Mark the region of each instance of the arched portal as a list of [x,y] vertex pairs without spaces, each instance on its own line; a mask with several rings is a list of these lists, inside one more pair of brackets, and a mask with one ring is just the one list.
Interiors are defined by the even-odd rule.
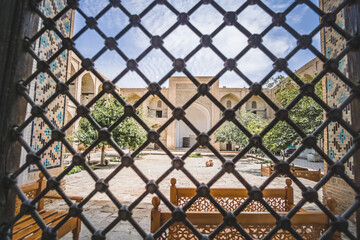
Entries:
[[94,82],[92,76],[88,73],[84,75],[81,80],[81,104],[86,104],[93,98],[95,91]]
[[257,102],[256,101],[252,101],[252,108],[255,109],[257,108]]
[[224,105],[222,106],[226,106],[226,108],[230,108],[236,105],[240,100],[240,98],[232,93],[229,93],[225,95],[220,99],[220,103]]
[[140,99],[140,96],[139,95],[135,93],[132,93],[126,97],[126,102],[133,105]]
[[232,106],[232,104],[230,100],[228,100],[226,104],[226,106],[229,110]]
[[[186,118],[201,132],[207,132],[210,128],[210,114],[209,110],[205,107],[197,103],[193,103],[186,111]],[[182,121],[177,121],[176,126],[176,147],[179,148],[186,147],[190,147],[195,143],[196,139],[196,134]],[[186,140],[184,145],[184,138]],[[186,141],[188,141],[188,144],[186,144]]]
[[[71,82],[69,86],[69,91],[72,96],[76,98],[76,80],[75,80]],[[71,65],[71,70],[70,77],[72,77],[76,72],[76,71],[74,67],[72,63]]]

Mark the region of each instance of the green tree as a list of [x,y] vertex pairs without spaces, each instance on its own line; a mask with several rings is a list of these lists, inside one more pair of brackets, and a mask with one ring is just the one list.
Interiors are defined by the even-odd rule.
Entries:
[[[289,118],[306,134],[312,133],[323,121],[323,108],[311,98],[306,96],[301,99],[289,112]],[[270,151],[274,152],[286,148],[293,143],[297,144],[301,141],[301,137],[296,133],[294,129],[285,122],[278,122],[265,136],[268,144],[266,146]],[[278,84],[275,93],[276,98],[278,101],[281,108],[285,108],[300,92],[300,87],[289,78],[283,78]],[[315,85],[314,92],[320,98],[322,98],[322,88],[321,81]],[[312,81],[314,77],[307,75],[303,77],[298,77],[305,83]],[[320,140],[322,138],[322,134],[319,137]]]
[[[145,141],[146,132],[133,118],[127,117],[117,127],[113,129],[112,133],[112,137],[117,144],[122,148],[127,147],[130,149],[134,149]],[[102,127],[110,127],[114,123],[122,116],[124,112],[124,108],[117,100],[111,99],[101,99],[96,102],[92,111],[91,109],[91,115],[98,124]],[[81,143],[86,147],[92,144],[98,137],[98,133],[91,123],[85,118],[81,118],[78,129],[74,135],[75,141]],[[102,142],[97,146],[101,147],[101,160],[100,164],[104,165],[104,151],[106,142]],[[139,110],[138,114],[141,118],[143,113]]]
[[[315,102],[311,97],[303,97],[289,112],[289,117],[304,133],[309,134],[313,132],[323,121],[323,108]],[[298,143],[301,141],[301,137],[285,122],[279,122],[263,137],[263,144],[269,151],[274,152],[286,148],[293,143]],[[270,82],[267,87],[276,87],[275,93],[276,99],[280,108],[285,108],[299,93],[300,89],[298,85],[289,78],[284,78],[283,76],[279,76],[268,82]],[[228,123],[223,126],[215,133],[216,141],[224,143],[233,142],[241,144],[243,146],[248,144],[248,139],[245,134],[232,123]],[[253,113],[240,112],[237,118],[252,134],[260,132],[269,124]],[[321,81],[315,85],[315,94],[322,99],[322,88]],[[314,78],[306,74],[305,77],[298,77],[304,82],[311,82]],[[321,139],[322,135],[318,137]]]
[[[231,142],[232,143],[236,143],[242,146],[242,147],[248,144],[248,137],[232,122],[227,122],[227,123],[223,125],[215,132],[216,142],[227,143]],[[255,129],[248,129],[251,124],[255,127],[255,122],[262,122],[261,117],[253,113],[241,110],[240,110],[237,115],[237,120],[246,128],[253,134],[258,132],[251,132]]]

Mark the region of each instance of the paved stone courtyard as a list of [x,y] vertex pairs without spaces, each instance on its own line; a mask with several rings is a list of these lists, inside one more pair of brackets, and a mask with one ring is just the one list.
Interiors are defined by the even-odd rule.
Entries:
[[[121,170],[110,182],[110,189],[122,204],[128,205],[132,202],[145,191],[145,183],[137,176],[131,168]],[[117,209],[107,196],[108,195],[97,193],[84,208],[84,214],[97,229],[103,229],[113,221],[117,216]],[[204,156],[200,158],[189,158],[185,160],[187,169],[197,178],[199,182],[207,182],[221,169],[221,162],[213,156]],[[167,155],[145,155],[136,160],[136,166],[150,179],[156,179],[171,166],[171,161]],[[85,197],[94,189],[95,183],[85,170],[76,174],[66,176],[66,193],[69,195]],[[252,185],[260,186],[267,178],[260,176],[260,165],[258,160],[242,159],[236,164],[236,168],[247,181]],[[150,211],[152,207],[151,202],[153,195],[148,195],[140,202],[133,212],[134,219],[149,233],[150,228]],[[119,222],[107,236],[107,239],[142,239],[137,232],[128,222]],[[177,186],[194,186],[190,180],[181,172],[176,170],[163,180],[159,186],[160,191],[169,199],[170,193],[170,178],[177,178]],[[226,187],[243,188],[242,184],[232,175],[226,174],[212,187]],[[110,162],[108,166],[94,171],[100,178],[104,178],[110,174],[120,162]],[[278,176],[268,187],[285,187],[285,178]],[[83,224],[80,239],[91,239],[91,233]],[[295,202],[296,203],[301,199],[301,191],[293,182]],[[57,201],[50,205],[59,209],[67,209],[66,204],[62,201]],[[307,186],[314,186],[316,183],[305,179],[299,179]],[[306,204],[304,208],[311,211],[317,211],[317,206]],[[214,159],[214,167],[206,167],[205,164],[208,159]],[[71,233],[64,238],[67,239],[72,239]],[[319,199],[322,199],[322,192],[319,192]],[[165,204],[160,204],[162,209],[166,208]]]

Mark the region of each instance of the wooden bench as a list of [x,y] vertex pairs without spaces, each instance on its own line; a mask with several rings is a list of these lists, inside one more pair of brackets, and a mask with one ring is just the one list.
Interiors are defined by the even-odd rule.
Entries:
[[[263,198],[275,211],[282,212],[287,212],[294,206],[294,198],[292,184],[292,179],[285,179],[286,186],[283,188],[271,188],[263,190]],[[248,197],[248,191],[244,188],[211,188],[210,193],[225,210],[230,211],[235,211]],[[191,188],[177,187],[175,178],[171,178],[170,197],[170,202],[176,206],[184,206],[196,193],[196,188]],[[203,212],[218,211],[207,198],[198,198],[189,209],[189,211],[201,211]],[[245,212],[262,212],[267,211],[261,203],[253,201],[246,207]]]
[[[326,214],[322,212],[310,212],[302,211],[296,213],[291,219],[291,225],[294,230],[301,235],[303,239],[308,240],[318,239],[326,230],[329,226],[330,222]],[[261,239],[277,224],[275,219],[269,212],[242,212],[237,217],[238,222],[253,239]],[[224,218],[219,212],[212,212],[186,211],[186,218],[203,234],[210,234],[217,226],[223,222]],[[191,239],[197,239],[193,232],[181,222],[174,222],[158,239],[180,240]],[[157,196],[152,199],[153,208],[151,211],[151,232],[154,233],[173,216],[170,211],[163,211],[159,210],[160,200]],[[246,239],[233,227],[226,226],[214,239],[230,240],[233,239]],[[270,239],[281,239],[292,240],[296,239],[288,231],[280,230]],[[328,240],[337,240],[341,239],[341,235],[337,232]],[[334,211],[336,204],[334,206],[334,200],[328,201],[328,205],[331,211]],[[280,214],[287,214],[284,212]]]
[[[24,215],[15,223],[12,231],[13,233],[13,239],[41,239],[42,235],[42,231],[31,216],[32,215]],[[37,210],[40,216],[43,220],[47,226],[55,227],[68,213],[67,211],[47,210],[44,207],[44,199],[63,199],[58,195],[46,195],[38,201]],[[57,237],[60,238],[66,235],[67,233],[72,232],[74,240],[79,239],[79,234],[81,230],[81,222],[79,218],[70,218],[57,230]],[[45,189],[46,185],[46,181],[44,180],[44,176],[40,173],[40,179],[36,182],[28,184],[21,186],[21,189],[24,193],[29,199],[34,199],[41,191]],[[20,211],[21,202],[18,198],[16,202],[15,214],[18,214]],[[69,196],[70,199],[77,202],[81,202],[83,198],[81,197],[77,197]]]
[[[299,167],[295,166],[291,166],[290,171],[295,175],[293,176],[304,178],[309,180],[318,182],[322,177],[321,170],[315,171],[308,170],[307,168]],[[268,177],[275,172],[274,166],[273,164],[266,166],[262,164],[261,165],[261,176],[266,176]]]

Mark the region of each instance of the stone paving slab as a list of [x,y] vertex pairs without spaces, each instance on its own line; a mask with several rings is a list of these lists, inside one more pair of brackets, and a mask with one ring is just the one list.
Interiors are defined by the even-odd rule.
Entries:
[[[145,191],[145,183],[134,173],[132,169],[122,169],[110,182],[110,189],[122,204],[128,205],[135,200]],[[84,208],[84,213],[97,229],[103,229],[114,220],[117,215],[117,209],[105,194],[97,193]],[[185,160],[187,169],[197,178],[199,182],[208,182],[221,168],[221,162],[212,156],[204,156],[201,158],[189,158]],[[135,161],[137,167],[150,179],[156,179],[171,166],[171,161],[167,155],[146,155]],[[85,171],[75,174],[66,176],[66,194],[85,197],[94,189],[95,184],[92,178]],[[236,168],[247,181],[252,185],[260,186],[268,177],[260,177],[260,164],[256,163],[259,160],[242,159],[236,164]],[[133,211],[134,218],[148,233],[150,230],[150,211],[152,207],[151,203],[152,195],[147,195]],[[140,235],[126,222],[119,222],[107,236],[107,239],[141,239]],[[177,186],[193,187],[194,185],[186,176],[179,171],[175,170],[159,184],[159,188],[162,193],[169,198],[170,194],[170,179],[174,176],[177,180]],[[234,177],[230,174],[226,174],[212,187],[226,187],[243,188],[242,184]],[[111,162],[106,168],[94,170],[100,178],[104,178],[110,174],[119,163],[117,162]],[[277,177],[273,181],[267,188],[274,188],[285,187],[285,177]],[[80,239],[91,239],[91,234],[83,223]],[[301,199],[301,191],[293,182],[295,204]],[[57,201],[50,205],[59,209],[68,209],[63,201]],[[303,208],[309,211],[319,211],[318,207],[313,204],[306,204]],[[305,186],[313,186],[317,183],[304,179],[300,179]],[[205,167],[205,162],[211,158],[214,162],[214,167]],[[322,191],[319,191],[319,199],[322,200]],[[63,238],[66,239],[71,239],[71,234]],[[165,204],[161,204],[162,209],[166,208]]]

